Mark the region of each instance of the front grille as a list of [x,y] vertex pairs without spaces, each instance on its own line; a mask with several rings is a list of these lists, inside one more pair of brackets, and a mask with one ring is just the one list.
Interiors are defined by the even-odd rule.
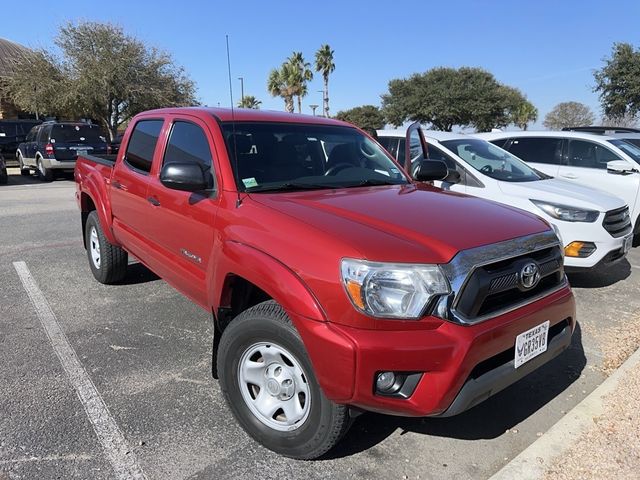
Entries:
[[632,228],[631,219],[629,213],[629,208],[625,206],[625,207],[607,212],[604,217],[603,224],[604,228],[614,237],[621,237],[631,232]]
[[[454,307],[457,313],[469,320],[477,319],[513,307],[559,287],[564,281],[563,261],[561,251],[558,245],[478,267],[469,276],[457,298]],[[538,282],[533,288],[527,288],[522,284],[521,277],[524,266],[532,262],[537,265],[540,277]]]

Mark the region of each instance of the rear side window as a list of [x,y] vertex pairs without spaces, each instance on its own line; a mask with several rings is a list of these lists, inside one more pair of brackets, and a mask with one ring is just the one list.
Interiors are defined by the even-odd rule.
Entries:
[[135,126],[128,143],[125,158],[126,163],[130,166],[142,172],[148,173],[151,169],[155,149],[163,124],[163,120],[140,120]]
[[526,162],[560,165],[562,162],[562,138],[514,138],[508,151]]
[[572,166],[588,168],[607,169],[607,162],[617,160],[622,160],[616,154],[607,148],[597,143],[581,140],[572,140],[569,141],[568,152],[568,164]]
[[48,126],[40,128],[37,141],[40,143],[43,143],[48,142],[49,137],[48,134],[51,130],[51,126]]
[[212,157],[211,152],[207,138],[204,132],[199,126],[188,122],[178,121],[173,125],[164,157],[164,163],[180,163],[191,162],[198,163],[206,169],[212,167]]

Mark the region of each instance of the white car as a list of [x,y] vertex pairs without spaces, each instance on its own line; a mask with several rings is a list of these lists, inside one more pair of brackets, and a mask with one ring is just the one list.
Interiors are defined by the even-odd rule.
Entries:
[[629,207],[637,245],[640,239],[640,147],[621,138],[584,132],[561,131],[519,131],[515,132],[497,132],[473,134],[478,138],[487,140],[508,151],[544,173],[612,193],[622,198]]
[[[565,266],[569,269],[585,269],[611,264],[622,259],[630,249],[632,240],[630,219],[627,206],[623,200],[613,195],[552,177],[536,171],[516,157],[488,142],[468,135],[424,130],[430,160],[439,160],[445,162],[450,171],[457,171],[444,181],[435,183],[443,188],[472,195],[522,209],[540,216],[553,225],[565,248]],[[402,165],[405,151],[405,133],[401,130],[378,130],[378,140]],[[411,145],[411,158],[415,161],[419,158],[417,145]]]

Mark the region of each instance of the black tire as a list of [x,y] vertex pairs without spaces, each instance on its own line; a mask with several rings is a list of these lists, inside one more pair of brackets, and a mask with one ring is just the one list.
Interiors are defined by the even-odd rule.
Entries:
[[[272,451],[291,458],[308,460],[320,457],[332,448],[348,430],[350,423],[348,408],[330,401],[323,393],[317,381],[301,338],[284,310],[274,301],[267,301],[246,310],[233,320],[223,332],[217,354],[217,367],[222,391],[229,407],[244,430],[258,442]],[[310,405],[308,415],[296,429],[291,431],[282,431],[269,427],[252,412],[240,391],[239,364],[244,354],[254,345],[261,342],[265,342],[274,344],[287,350],[301,366],[310,391]]]
[[47,169],[44,165],[42,161],[42,157],[37,157],[37,169],[38,175],[40,179],[46,182],[50,182],[54,180],[54,173],[51,169]]
[[20,170],[20,174],[23,176],[30,176],[31,174],[31,170],[27,167],[24,166],[23,158],[21,153],[18,153],[17,157],[19,165]]
[[0,184],[7,184],[8,182],[8,174],[6,168],[3,168],[0,172]]
[[[94,277],[99,282],[105,284],[112,284],[121,281],[126,275],[128,260],[128,255],[126,251],[120,247],[110,244],[105,237],[96,211],[92,211],[88,216],[86,223],[85,234],[85,243],[90,267]],[[99,260],[97,265],[93,258],[92,253],[94,246],[91,244],[96,240],[92,238],[92,233],[94,229],[97,237]]]

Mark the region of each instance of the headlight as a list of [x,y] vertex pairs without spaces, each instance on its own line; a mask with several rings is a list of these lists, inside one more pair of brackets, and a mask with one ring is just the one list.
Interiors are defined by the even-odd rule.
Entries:
[[532,203],[553,218],[560,220],[572,222],[584,222],[591,223],[596,221],[600,212],[592,210],[584,210],[569,206],[536,200],[531,199]]
[[353,305],[360,311],[374,317],[410,319],[420,318],[428,304],[436,296],[450,293],[449,283],[437,265],[418,265],[377,263],[351,259],[343,259],[341,263],[341,272],[346,291]]

